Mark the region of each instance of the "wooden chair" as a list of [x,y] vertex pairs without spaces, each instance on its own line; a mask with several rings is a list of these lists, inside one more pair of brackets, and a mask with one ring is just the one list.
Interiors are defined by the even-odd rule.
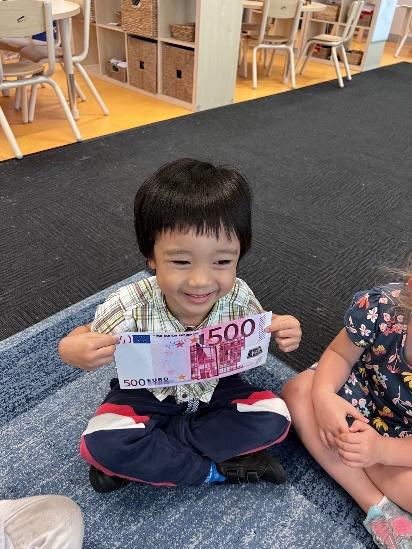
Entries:
[[[29,37],[37,33],[46,32],[47,42],[47,54],[46,61],[48,65],[47,70],[43,64],[21,58],[19,62],[3,64],[0,57],[0,91],[7,90],[14,88],[22,90],[22,107],[27,113],[26,117],[30,123],[33,119],[37,87],[42,84],[49,84],[55,92],[77,141],[83,140],[59,86],[51,77],[55,69],[55,60],[51,5],[50,0],[9,0],[0,2],[0,36],[7,38],[14,37],[18,38]],[[0,106],[0,124],[17,158],[22,158],[22,154],[3,111]],[[27,108],[27,86],[31,86],[30,102]]]
[[[81,8],[78,18],[82,21],[83,27],[83,35],[82,39],[83,49],[72,56],[73,63],[91,92],[102,111],[104,115],[109,115],[108,109],[89,76],[84,68],[81,64],[87,57],[89,48],[90,32],[90,20],[91,0],[74,0]],[[41,63],[46,61],[46,46],[37,43],[26,46],[20,50],[21,55],[30,60]],[[61,47],[56,46],[55,51],[56,59],[59,63],[63,64],[63,56]],[[76,84],[76,92],[84,102],[86,98]]]
[[401,37],[399,45],[394,55],[396,57],[398,57],[408,37],[412,35],[412,5],[397,5],[397,8],[405,8],[404,18],[402,26]]
[[[286,58],[284,77],[285,82],[289,66],[290,79],[292,88],[296,88],[294,55],[293,48],[298,28],[299,20],[303,4],[303,0],[265,0],[263,7],[261,21],[256,33],[252,29],[248,29],[248,34],[243,37],[244,48],[243,59],[245,64],[247,61],[247,50],[252,47],[252,83],[253,89],[257,89],[257,53],[261,48],[265,51],[272,50],[273,54],[277,50],[283,50],[287,53]],[[278,23],[282,23],[289,26],[289,31],[281,34],[272,34],[269,29],[273,18]],[[271,62],[266,73],[270,74]],[[246,65],[243,72],[246,76]]]
[[302,74],[305,67],[316,45],[331,47],[331,56],[336,72],[340,88],[344,87],[343,80],[339,65],[337,54],[337,49],[339,48],[348,80],[352,79],[346,54],[345,45],[349,43],[352,39],[364,4],[364,0],[355,0],[349,8],[348,13],[347,20],[341,35],[331,34],[319,34],[309,39],[306,44],[301,57],[298,63],[298,73]]

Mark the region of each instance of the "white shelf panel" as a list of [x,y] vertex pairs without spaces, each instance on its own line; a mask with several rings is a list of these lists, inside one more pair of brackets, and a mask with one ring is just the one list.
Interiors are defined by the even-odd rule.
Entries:
[[167,43],[175,45],[183,46],[191,49],[195,49],[195,44],[194,42],[190,42],[179,40],[173,38],[167,37],[162,37],[158,39],[161,42]]
[[123,33],[121,26],[117,25],[111,25],[103,23],[98,23],[97,25],[98,27]]

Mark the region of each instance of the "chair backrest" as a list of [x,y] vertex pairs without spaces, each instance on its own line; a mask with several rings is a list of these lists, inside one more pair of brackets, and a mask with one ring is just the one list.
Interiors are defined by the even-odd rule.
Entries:
[[8,1],[0,1],[0,35],[4,38],[16,38],[27,37],[44,32],[46,30],[43,6],[42,2],[36,2],[32,0],[12,0]]
[[364,0],[355,0],[350,6],[348,12],[346,23],[342,33],[342,39],[344,43],[352,39],[354,33],[362,10],[365,3]]
[[[55,66],[55,54],[52,15],[52,9],[50,0],[12,0],[0,1],[0,36],[7,38],[13,38],[30,37],[35,34],[46,32],[46,39],[48,54],[48,69],[44,73],[45,76],[49,76],[54,72]],[[3,75],[1,67],[0,70],[0,82],[2,81]]]
[[268,23],[268,19],[284,20],[288,19],[292,21],[290,26],[288,43],[292,44],[296,37],[300,17],[303,5],[303,0],[264,0],[260,30],[259,35],[259,42],[263,41]]

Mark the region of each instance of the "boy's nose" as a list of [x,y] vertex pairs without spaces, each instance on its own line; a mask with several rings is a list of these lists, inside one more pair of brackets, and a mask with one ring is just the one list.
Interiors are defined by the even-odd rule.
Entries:
[[194,288],[205,289],[209,289],[211,282],[210,274],[208,270],[202,269],[196,269],[191,271],[190,276],[188,282],[190,287]]

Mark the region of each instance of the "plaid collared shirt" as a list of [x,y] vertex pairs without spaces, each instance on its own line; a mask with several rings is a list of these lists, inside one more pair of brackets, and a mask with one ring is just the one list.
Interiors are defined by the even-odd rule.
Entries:
[[[142,332],[162,333],[188,331],[188,327],[175,318],[168,309],[162,292],[157,283],[156,277],[153,276],[125,286],[110,295],[104,303],[98,306],[91,329],[95,332],[117,334],[123,332]],[[247,284],[238,277],[231,291],[216,302],[206,319],[198,326],[189,329],[198,329],[231,321],[249,315],[257,314],[263,311],[262,307]],[[159,401],[163,401],[169,395],[173,396],[178,403],[197,399],[208,403],[219,380],[211,380],[183,385],[154,389],[150,389]]]

